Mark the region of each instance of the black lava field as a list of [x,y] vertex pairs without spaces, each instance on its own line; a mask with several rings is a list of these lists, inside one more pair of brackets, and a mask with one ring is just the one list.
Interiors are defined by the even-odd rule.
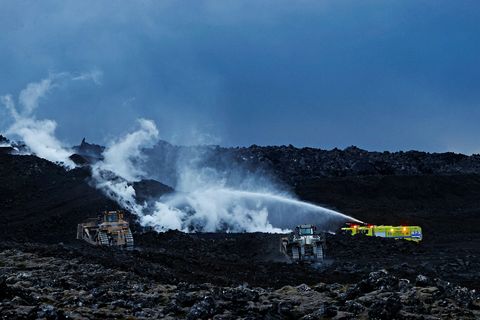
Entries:
[[[119,209],[118,205],[92,186],[88,164],[92,160],[80,151],[72,159],[84,165],[69,171],[58,165],[31,155],[11,155],[9,150],[0,151],[0,318],[5,319],[474,319],[480,319],[480,157],[452,154],[430,154],[421,152],[373,153],[352,147],[344,150],[299,149],[292,147],[212,148],[210,157],[220,163],[236,161],[246,168],[267,172],[303,200],[331,208],[372,224],[421,225],[425,238],[420,244],[399,240],[328,234],[325,262],[311,265],[292,263],[279,252],[279,234],[253,233],[184,233],[177,231],[159,233],[139,227],[134,215],[128,215],[136,243],[136,250],[130,252],[104,247],[94,247],[75,239],[77,224],[105,209]],[[168,181],[145,180],[136,184],[137,196],[146,198],[169,191]],[[155,147],[159,152],[149,158],[167,165],[171,162],[157,155],[167,154],[173,159],[180,148],[164,143]]]

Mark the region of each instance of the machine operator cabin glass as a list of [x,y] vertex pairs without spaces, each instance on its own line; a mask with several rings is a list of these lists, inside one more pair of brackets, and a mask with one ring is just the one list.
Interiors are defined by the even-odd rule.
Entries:
[[110,222],[115,222],[117,219],[117,214],[115,213],[111,213],[113,214],[109,214],[107,217],[107,221]]
[[301,235],[312,235],[313,233],[313,232],[312,228],[300,228],[299,233]]

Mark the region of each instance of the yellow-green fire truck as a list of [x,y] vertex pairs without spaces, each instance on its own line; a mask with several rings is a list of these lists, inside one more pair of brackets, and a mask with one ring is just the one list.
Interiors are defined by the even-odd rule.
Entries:
[[373,236],[398,239],[403,239],[418,242],[422,240],[422,231],[421,227],[417,226],[400,226],[368,225],[363,226],[363,225],[350,224],[349,226],[340,229],[345,233],[353,235],[359,234],[363,234],[367,236]]

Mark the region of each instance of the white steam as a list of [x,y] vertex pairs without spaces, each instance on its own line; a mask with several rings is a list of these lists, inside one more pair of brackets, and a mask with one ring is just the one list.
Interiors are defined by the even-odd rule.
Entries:
[[[233,165],[223,171],[212,165],[205,164],[201,148],[195,148],[182,159],[177,159],[178,163],[175,192],[145,203],[138,203],[133,183],[149,177],[144,150],[153,146],[159,141],[159,132],[153,120],[139,119],[137,129],[112,142],[103,153],[103,159],[92,165],[92,176],[95,186],[124,208],[137,215],[142,226],[151,226],[158,231],[176,229],[188,232],[195,231],[212,232],[216,231],[239,232],[280,232],[302,223],[313,223],[327,229],[332,225],[347,221],[359,221],[353,218],[331,210],[297,200],[287,193],[279,191],[265,176],[238,169]],[[31,83],[19,94],[17,107],[11,95],[2,96],[0,100],[9,112],[14,123],[8,128],[7,133],[19,136],[33,153],[40,157],[56,162],[60,162],[68,168],[73,168],[74,164],[68,157],[73,153],[55,137],[56,122],[48,119],[36,119],[35,112],[41,100],[62,80],[89,80],[100,83],[101,72],[95,71],[74,76],[67,73],[53,74],[39,82]],[[162,162],[155,166],[163,166]]]
[[[143,215],[140,220],[142,224],[153,228],[158,231],[164,231],[170,229],[178,229],[186,232],[193,231],[212,232],[220,230],[230,232],[281,232],[289,229],[299,224],[312,223],[318,225],[326,230],[330,229],[334,230],[338,225],[346,221],[361,221],[335,211],[297,200],[272,188],[270,192],[262,191],[249,191],[234,189],[223,186],[217,181],[209,181],[203,187],[195,188],[187,192],[178,192],[163,197],[155,203],[155,209],[152,213]],[[266,186],[262,185],[260,189],[265,190]]]
[[141,215],[143,210],[143,206],[138,204],[137,203],[135,197],[135,191],[132,185],[125,180],[116,178],[113,176],[108,174],[108,172],[102,171],[99,167],[95,167],[92,171],[92,177],[95,183],[95,187],[102,191],[107,196],[119,204],[121,207],[126,209],[137,215]]
[[19,118],[7,131],[8,134],[15,134],[21,137],[24,142],[34,154],[42,158],[48,159],[48,160],[61,163],[70,169],[76,166],[69,158],[72,153],[70,150],[63,147],[60,141],[57,140],[55,136],[56,122],[52,120],[37,120],[33,118]]
[[73,82],[74,81],[83,81],[88,80],[92,81],[96,84],[98,85],[102,84],[102,81],[103,73],[101,70],[95,69],[94,70],[88,71],[72,77]]
[[73,153],[70,149],[65,147],[55,136],[55,132],[57,124],[54,120],[46,119],[36,119],[35,112],[39,105],[40,100],[43,98],[62,81],[73,80],[89,80],[96,81],[89,73],[73,76],[68,73],[52,73],[48,77],[37,82],[29,83],[20,93],[18,97],[18,108],[16,105],[12,96],[8,94],[0,97],[0,101],[6,108],[9,112],[13,122],[6,132],[7,134],[17,136],[23,141],[30,151],[39,157],[55,162],[60,163],[70,169],[76,166],[68,157]]
[[154,122],[150,120],[142,119],[138,119],[138,128],[134,132],[126,134],[125,136],[111,143],[105,150],[103,154],[104,159],[96,163],[92,166],[92,177],[97,188],[101,190],[108,196],[125,208],[126,208],[141,217],[144,208],[144,204],[137,204],[135,197],[135,191],[130,182],[141,180],[144,173],[139,167],[144,159],[142,152],[143,148],[150,147],[157,141],[159,133]]
[[[341,213],[297,200],[284,192],[280,192],[267,178],[254,176],[243,170],[236,175],[243,177],[233,185],[228,185],[225,173],[214,167],[202,165],[202,159],[205,155],[200,148],[188,153],[184,159],[178,159],[176,192],[164,196],[149,203],[137,203],[135,191],[131,183],[147,177],[148,168],[144,168],[146,158],[141,150],[153,146],[158,139],[158,131],[153,121],[139,119],[137,130],[127,134],[107,147],[104,153],[104,160],[93,165],[93,174],[97,187],[121,205],[137,215],[141,225],[151,227],[160,232],[173,229],[189,232],[195,231],[208,232],[222,231],[231,232],[282,232],[298,224],[307,223],[314,223],[327,229],[344,221],[359,221]],[[239,170],[234,167],[229,170]],[[160,167],[165,164],[157,163]]]
[[45,96],[55,85],[55,81],[60,80],[65,74],[52,74],[47,78],[40,81],[28,84],[26,88],[21,91],[18,98],[18,109],[11,95],[5,95],[1,97],[1,101],[10,113],[14,122],[7,130],[7,134],[19,136],[32,152],[38,156],[49,160],[55,162],[61,163],[68,168],[72,168],[76,165],[68,158],[72,153],[69,149],[65,148],[59,140],[55,136],[56,122],[52,120],[39,120],[35,118],[34,112],[38,108],[39,100]]
[[152,147],[158,140],[159,133],[154,122],[150,120],[142,119],[138,119],[139,129],[127,135],[111,144],[103,153],[104,159],[103,161],[97,164],[97,166],[101,166],[102,170],[107,170],[113,172],[117,175],[129,181],[135,181],[140,180],[145,173],[140,168],[139,164],[144,158],[142,151],[143,148]]
[[176,193],[170,196],[165,197],[155,203],[155,212],[145,215],[141,219],[142,224],[153,227],[156,231],[164,231],[170,229],[177,229],[187,232],[192,231],[213,232],[217,231],[236,232],[282,232],[284,228],[274,227],[269,221],[269,204],[262,201],[258,201],[235,190],[231,190],[216,188],[213,189],[191,191],[190,193]]
[[40,98],[44,97],[52,88],[53,81],[61,75],[52,74],[47,78],[40,81],[28,84],[26,88],[21,91],[19,95],[19,103],[23,108],[22,113],[24,117],[30,116],[37,107],[39,102]]

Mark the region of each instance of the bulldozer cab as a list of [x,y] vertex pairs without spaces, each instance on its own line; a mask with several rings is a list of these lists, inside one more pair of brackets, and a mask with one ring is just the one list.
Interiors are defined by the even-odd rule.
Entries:
[[299,226],[301,227],[297,227],[298,233],[300,236],[313,235],[314,235],[314,227],[310,226]]
[[121,220],[123,220],[123,214],[122,212],[114,211],[105,211],[104,213],[104,217],[103,221],[108,223],[109,222],[118,222]]
[[299,225],[295,228],[294,233],[294,235],[297,237],[308,236],[313,236],[318,234],[317,229],[315,225],[307,224],[303,224],[305,225]]

